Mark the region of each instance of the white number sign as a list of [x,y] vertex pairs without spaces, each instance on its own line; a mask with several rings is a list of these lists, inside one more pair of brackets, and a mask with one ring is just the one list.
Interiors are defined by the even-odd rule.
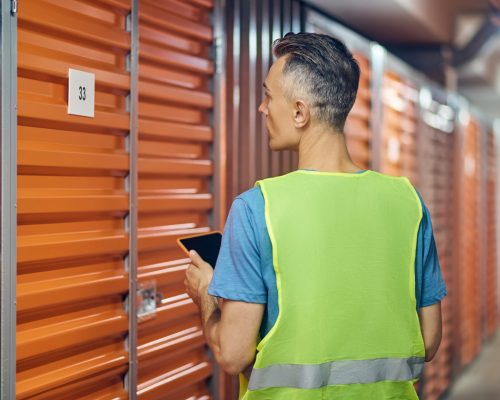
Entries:
[[68,114],[85,116],[88,117],[94,117],[94,105],[95,83],[95,74],[72,69],[69,69],[68,102]]

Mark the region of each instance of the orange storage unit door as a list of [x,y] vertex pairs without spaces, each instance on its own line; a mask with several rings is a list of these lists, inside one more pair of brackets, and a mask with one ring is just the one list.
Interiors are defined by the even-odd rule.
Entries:
[[486,218],[487,226],[487,275],[486,280],[487,284],[486,293],[487,301],[486,318],[486,330],[487,336],[493,335],[496,331],[498,324],[498,293],[497,276],[498,272],[497,267],[497,217],[498,215],[497,206],[497,146],[494,134],[491,130],[487,135],[487,220]]
[[[122,380],[128,369],[128,355],[125,341],[129,323],[123,302],[128,290],[128,277],[124,263],[129,244],[125,223],[129,202],[125,184],[129,168],[129,159],[125,143],[129,128],[129,115],[125,105],[130,89],[130,76],[126,68],[126,58],[131,45],[130,33],[125,30],[125,20],[131,9],[130,0],[24,0],[19,8],[18,27],[18,221],[17,347],[17,399],[127,399]],[[67,114],[68,68],[95,73],[95,117],[91,118]]]
[[390,71],[386,71],[383,76],[382,87],[383,116],[381,129],[382,135],[381,139],[382,153],[381,172],[391,175],[403,175],[408,177],[414,185],[418,185],[417,148],[417,131],[418,109],[418,92],[415,86],[397,73]]
[[354,162],[361,168],[368,169],[371,167],[371,133],[370,129],[371,107],[371,74],[369,60],[364,54],[354,52],[353,54],[357,61],[361,69],[361,73],[357,97],[354,105],[346,121],[345,130],[346,139],[349,152]]
[[184,273],[189,260],[176,244],[176,237],[208,231],[212,228],[210,218],[213,207],[212,177],[214,172],[211,150],[214,135],[211,125],[211,116],[214,101],[211,88],[214,66],[210,54],[213,38],[213,32],[210,21],[213,5],[211,0],[141,0],[139,7],[139,194],[138,270],[139,287],[156,288],[156,312],[138,321],[138,398],[156,400],[210,398],[207,380],[213,373],[196,308],[184,290]]
[[418,163],[421,178],[419,190],[431,214],[434,236],[439,254],[439,261],[444,279],[447,287],[448,294],[442,302],[442,314],[443,324],[441,345],[433,361],[425,365],[423,381],[423,392],[425,400],[435,400],[439,399],[451,383],[452,372],[454,312],[453,305],[457,298],[454,291],[454,273],[456,269],[452,259],[453,251],[453,238],[454,206],[458,203],[453,192],[453,152],[455,139],[453,118],[454,114],[451,108],[433,99],[428,105],[422,107],[418,132],[421,137]]
[[460,219],[461,223],[459,232],[460,236],[459,297],[460,351],[460,365],[465,366],[473,360],[479,351],[481,343],[480,275],[479,254],[479,195],[480,157],[480,130],[479,123],[470,116],[463,128],[463,145],[460,157],[462,164],[460,181],[462,193],[460,213]]
[[276,152],[269,149],[269,140],[265,117],[257,110],[263,98],[263,85],[273,61],[272,42],[291,31],[300,32],[300,3],[296,0],[263,0],[257,1],[233,0],[225,2],[226,33],[225,37],[227,52],[225,62],[226,72],[227,96],[225,104],[227,109],[227,118],[223,122],[227,127],[227,142],[225,158],[227,159],[227,179],[225,183],[227,188],[224,204],[223,217],[227,214],[234,197],[253,186],[256,180],[289,172],[297,168],[298,162],[298,153],[289,151]]

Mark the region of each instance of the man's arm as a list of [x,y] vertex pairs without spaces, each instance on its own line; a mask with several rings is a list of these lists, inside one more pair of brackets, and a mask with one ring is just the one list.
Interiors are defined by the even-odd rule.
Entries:
[[423,213],[418,232],[416,259],[415,258],[416,286],[416,297],[422,335],[424,340],[426,353],[425,361],[431,361],[434,357],[440,345],[442,333],[441,300],[447,295],[446,288],[442,275],[433,231],[431,218],[429,210],[425,205],[421,196],[417,191],[421,204]]
[[207,290],[213,274],[213,268],[207,263],[195,252],[190,252],[192,262],[186,272],[186,290],[200,310],[202,325],[206,340],[221,368],[229,374],[237,374],[243,371],[254,360],[259,329],[264,311],[264,304],[258,304],[226,300],[222,301],[220,307],[215,297],[208,295]]
[[441,342],[442,334],[441,302],[425,307],[420,308],[419,314],[420,324],[425,346],[425,361],[428,362],[433,359],[438,349]]

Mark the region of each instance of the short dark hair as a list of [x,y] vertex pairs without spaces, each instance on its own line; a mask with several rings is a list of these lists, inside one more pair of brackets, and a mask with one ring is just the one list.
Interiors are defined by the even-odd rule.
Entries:
[[288,33],[283,38],[275,40],[273,44],[273,53],[276,58],[287,56],[283,71],[283,76],[288,82],[285,88],[285,96],[291,98],[303,96],[309,103],[313,117],[332,126],[337,130],[343,132],[345,121],[354,103],[359,83],[360,71],[359,65],[350,52],[342,42],[328,35],[312,33]]

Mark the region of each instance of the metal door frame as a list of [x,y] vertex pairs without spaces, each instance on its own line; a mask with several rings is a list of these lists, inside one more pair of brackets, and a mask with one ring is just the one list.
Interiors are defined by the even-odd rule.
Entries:
[[17,26],[17,1],[2,0],[0,5],[1,15],[1,48],[0,53],[1,75],[0,79],[1,103],[1,130],[2,128],[0,155],[1,161],[1,212],[0,216],[1,230],[0,236],[1,244],[0,250],[1,272],[0,280],[1,287],[0,368],[0,398],[5,399],[15,399],[16,361],[16,342],[15,338],[16,328],[16,213],[17,163]]
[[129,197],[129,213],[126,219],[126,227],[129,237],[129,252],[125,259],[125,267],[128,273],[129,281],[129,288],[125,306],[128,313],[128,334],[126,341],[129,358],[128,368],[124,384],[130,400],[137,399],[137,374],[138,368],[137,345],[138,327],[137,308],[138,268],[138,79],[139,57],[139,34],[138,30],[139,0],[132,0],[132,7],[131,12],[127,19],[127,29],[131,35],[131,48],[128,60],[128,68],[130,75],[130,92],[127,99],[130,122],[129,134],[127,138],[127,147],[129,155],[129,173],[126,179],[126,184]]

